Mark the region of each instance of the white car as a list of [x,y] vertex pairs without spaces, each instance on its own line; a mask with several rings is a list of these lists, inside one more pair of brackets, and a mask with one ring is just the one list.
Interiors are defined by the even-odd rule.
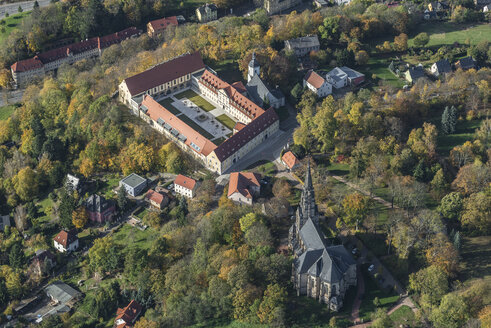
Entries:
[[352,251],[352,254],[355,255],[358,253],[358,249],[356,248],[355,247]]
[[375,268],[374,264],[371,264],[368,268],[368,272],[372,272]]

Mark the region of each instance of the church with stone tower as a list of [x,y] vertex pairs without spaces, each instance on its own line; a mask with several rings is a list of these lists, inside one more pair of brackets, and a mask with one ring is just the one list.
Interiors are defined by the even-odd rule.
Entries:
[[285,98],[279,88],[273,89],[269,88],[260,78],[260,65],[256,58],[255,53],[253,53],[252,58],[248,66],[248,72],[247,83],[246,87],[248,95],[252,98],[257,105],[267,109],[271,106],[275,108],[279,108],[285,105]]
[[289,246],[294,254],[294,260],[292,268],[292,280],[298,295],[306,295],[328,305],[331,310],[338,311],[343,305],[343,300],[348,287],[357,285],[356,263],[352,257],[343,245],[329,246],[319,226],[319,215],[316,203],[309,161],[299,205],[289,232]]

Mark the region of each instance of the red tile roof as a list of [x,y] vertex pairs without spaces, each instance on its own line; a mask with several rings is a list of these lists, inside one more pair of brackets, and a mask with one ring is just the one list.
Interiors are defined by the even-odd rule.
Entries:
[[129,324],[134,322],[140,313],[142,309],[142,307],[137,301],[133,300],[131,300],[131,302],[124,308],[123,309],[119,308],[117,310],[117,316],[115,320],[122,319],[125,323]]
[[[184,143],[196,152],[208,156],[217,146],[212,142],[204,137],[158,103],[150,96],[146,95],[143,100],[142,105],[149,109],[146,113],[150,118],[156,122],[159,118],[176,130],[182,135],[186,137]],[[195,145],[196,147],[192,146],[191,143]]]
[[190,190],[193,190],[196,184],[196,181],[193,179],[180,174],[176,177],[174,183],[183,187]]
[[240,81],[236,82],[235,81],[232,85],[232,87],[233,87],[237,90],[242,93],[247,92],[247,90],[243,83]]
[[233,129],[238,132],[239,131],[243,129],[246,125],[240,122],[237,122],[234,127]]
[[60,244],[65,248],[67,248],[67,247],[78,239],[77,236],[71,233],[64,230],[63,230],[59,232],[59,234],[53,240]]
[[236,152],[246,144],[270,126],[279,119],[274,109],[272,107],[248,124],[238,132],[234,134],[226,140],[215,149],[215,153],[218,159],[222,162]]
[[241,94],[238,90],[209,71],[205,69],[205,70],[201,76],[200,81],[201,83],[215,93],[222,89],[226,92],[230,100],[231,105],[236,108],[250,118],[253,119],[261,115],[264,111],[264,110],[248,98]]
[[43,64],[37,55],[33,58],[28,59],[20,61],[19,61],[10,66],[13,72],[23,72],[38,69],[43,67]]
[[283,162],[287,165],[289,169],[291,169],[296,165],[300,163],[296,156],[291,151],[287,151],[282,157]]
[[321,88],[324,83],[325,83],[325,79],[312,70],[309,70],[304,78],[307,82],[317,89]]
[[131,27],[122,31],[101,37],[96,37],[66,46],[50,50],[39,54],[33,58],[19,61],[13,64],[11,67],[14,72],[23,72],[43,67],[43,65],[48,63],[68,57],[70,54],[74,55],[95,49],[97,48],[101,50],[113,44],[119,43],[124,40],[141,32],[135,27]]
[[149,189],[151,190],[148,190],[145,196],[145,198],[158,204],[162,204],[163,201],[165,196],[160,193],[153,190],[154,189]]
[[173,59],[155,66],[152,68],[124,80],[132,96],[134,96],[148,90],[174,80],[178,78],[206,68],[198,51],[194,53],[182,55]]
[[174,26],[178,26],[178,21],[176,16],[172,16],[172,17],[163,18],[151,21],[147,24],[150,24],[154,30],[155,31],[160,31],[165,29],[170,25]]
[[249,186],[256,186],[260,187],[259,179],[261,178],[259,174],[248,172],[234,172],[230,174],[230,179],[228,193],[229,197],[236,192],[241,193],[244,197],[249,198],[253,198],[249,190]]

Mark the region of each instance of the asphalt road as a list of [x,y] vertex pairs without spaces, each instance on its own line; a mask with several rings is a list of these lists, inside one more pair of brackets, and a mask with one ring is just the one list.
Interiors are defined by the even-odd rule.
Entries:
[[[10,16],[11,15],[18,13],[18,8],[20,5],[24,12],[25,11],[29,11],[33,9],[33,6],[35,1],[22,1],[24,2],[19,2],[0,5],[0,19],[4,18],[5,17],[5,13],[8,12]],[[39,6],[41,7],[45,7],[49,5],[50,4],[50,0],[38,0]]]

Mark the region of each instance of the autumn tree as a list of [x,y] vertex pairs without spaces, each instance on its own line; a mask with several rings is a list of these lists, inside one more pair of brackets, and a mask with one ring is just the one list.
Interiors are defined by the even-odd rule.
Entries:
[[274,322],[277,323],[279,321],[284,319],[284,303],[287,297],[287,293],[284,288],[277,284],[273,284],[267,286],[262,300],[259,306],[259,310],[257,314],[261,323],[269,324]]
[[445,218],[452,219],[456,219],[460,218],[460,216],[463,206],[463,200],[461,194],[457,192],[452,192],[443,197],[439,206],[438,209],[442,214]]
[[491,231],[491,191],[489,187],[484,191],[472,194],[464,200],[462,213],[461,217],[461,221],[464,226],[470,231],[484,235],[488,235]]
[[343,219],[346,224],[351,227],[354,227],[357,232],[359,227],[367,216],[370,210],[371,206],[371,202],[370,198],[359,193],[356,192],[351,194],[346,195],[342,203],[343,209],[344,214]]
[[440,305],[431,312],[430,319],[436,328],[458,328],[462,327],[468,318],[467,306],[462,296],[456,293],[450,293],[452,294],[445,295],[442,299]]
[[245,232],[257,222],[259,218],[258,217],[256,214],[251,212],[252,213],[249,213],[240,218],[239,223],[240,221],[240,226],[242,231]]
[[395,37],[394,40],[394,47],[396,51],[406,51],[408,47],[407,41],[408,43],[408,38],[407,34],[403,33],[401,33],[401,34]]
[[429,41],[429,37],[427,33],[425,32],[420,33],[414,37],[413,41],[415,46],[418,47],[424,47]]
[[74,228],[80,229],[84,227],[87,224],[88,220],[88,213],[85,207],[86,206],[81,206],[72,212],[72,224],[76,227]]
[[26,167],[21,169],[13,179],[14,188],[17,194],[23,201],[27,201],[32,199],[37,193],[38,187],[36,174],[30,167]]
[[113,240],[111,236],[107,236],[103,238],[99,238],[95,240],[93,245],[89,251],[89,265],[93,272],[103,273],[109,271],[109,272],[114,270],[117,268],[119,260],[118,259],[119,255],[117,250],[117,246],[115,245]]
[[274,182],[272,190],[274,196],[277,197],[289,198],[290,197],[292,193],[292,189],[288,181],[284,179],[278,179]]
[[458,267],[458,261],[459,255],[453,244],[449,241],[446,235],[442,233],[438,233],[431,241],[431,245],[426,251],[426,258],[427,262],[431,265],[435,265],[441,269],[449,276],[453,277],[457,273]]
[[409,286],[410,290],[420,293],[421,297],[421,302],[425,307],[429,307],[438,304],[439,300],[448,292],[448,282],[447,277],[443,270],[436,266],[432,265],[417,272],[410,275],[409,278]]
[[491,181],[491,167],[478,162],[466,165],[460,168],[457,175],[455,179],[452,183],[452,187],[462,192],[467,195],[474,193],[479,192],[483,190],[488,186]]

